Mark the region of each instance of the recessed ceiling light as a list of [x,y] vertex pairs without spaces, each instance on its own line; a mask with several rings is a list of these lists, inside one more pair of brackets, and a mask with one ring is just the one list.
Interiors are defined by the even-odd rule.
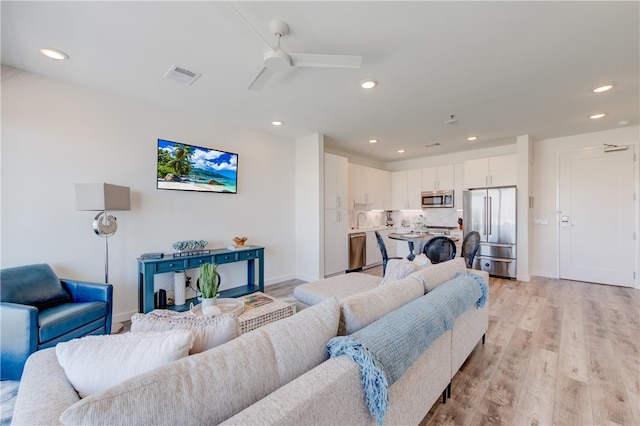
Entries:
[[613,88],[613,85],[611,84],[605,84],[607,85],[602,85],[597,87],[593,89],[593,92],[598,93],[606,92],[607,91]]
[[371,89],[377,86],[377,81],[373,80],[364,80],[360,82],[360,86],[364,89]]
[[65,53],[57,49],[49,48],[43,48],[39,50],[42,54],[52,59],[59,60],[65,60],[69,58],[69,56]]
[[471,136],[466,139],[469,141],[474,141],[478,139],[478,137],[476,136]]
[[283,123],[282,121],[272,121],[272,125],[276,126],[280,126],[284,124]]
[[623,126],[625,126],[629,124],[631,122],[628,120],[622,120],[618,122],[618,125]]
[[598,119],[603,117],[606,115],[603,113],[600,113],[592,115],[591,114],[590,119]]
[[401,153],[405,153],[405,150],[404,149],[400,149],[396,152]]
[[371,139],[370,138],[369,143],[374,144],[378,142],[378,139]]

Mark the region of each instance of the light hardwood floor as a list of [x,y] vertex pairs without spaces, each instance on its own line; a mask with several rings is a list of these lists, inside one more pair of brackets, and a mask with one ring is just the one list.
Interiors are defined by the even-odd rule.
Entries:
[[[443,425],[479,425],[490,424],[513,425],[640,425],[640,291],[626,288],[563,280],[534,277],[531,283],[491,278],[489,306],[490,317],[485,346],[479,343],[452,381],[452,398],[445,403],[436,402],[420,426]],[[267,287],[266,293],[279,297],[291,296],[293,289],[300,281],[292,281]],[[374,268],[364,272],[381,276],[381,268]]]

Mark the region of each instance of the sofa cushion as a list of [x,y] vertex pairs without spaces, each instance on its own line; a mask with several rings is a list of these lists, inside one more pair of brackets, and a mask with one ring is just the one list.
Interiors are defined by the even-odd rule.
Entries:
[[285,384],[318,365],[327,359],[326,344],[329,340],[337,335],[340,315],[340,308],[336,299],[332,298],[321,303],[301,311],[285,321],[281,320],[267,325],[255,330],[267,336],[271,342],[277,363],[276,367],[281,385]]
[[189,424],[218,424],[271,393],[293,379],[323,362],[326,358],[326,344],[337,332],[339,317],[339,307],[336,299],[331,299],[287,318],[266,325],[207,351],[184,358],[126,381],[105,391],[93,394],[70,407],[61,415],[60,420],[66,424],[146,424],[167,425],[184,424],[187,418]]
[[63,368],[68,379],[82,398],[112,387],[131,378],[180,358],[186,357],[194,339],[188,330],[168,330],[170,331],[139,333],[127,333],[116,335],[90,336],[61,343],[56,346],[56,353],[59,363]]
[[194,343],[189,354],[199,353],[229,341],[240,335],[240,331],[236,315],[197,316],[189,313],[183,313],[167,310],[155,310],[146,314],[136,313],[131,318],[131,332],[161,331],[175,329],[183,329],[191,331],[194,337]]
[[431,291],[441,284],[454,278],[458,272],[466,272],[466,264],[464,258],[455,258],[455,259],[430,266],[421,270],[413,275],[416,277],[423,283],[426,293]]
[[296,299],[305,304],[311,306],[333,297],[340,301],[346,297],[372,289],[379,285],[381,278],[373,275],[355,272],[336,276],[297,286],[294,290],[294,295]]
[[45,264],[36,264],[3,269],[0,273],[0,283],[1,287],[0,296],[0,301],[35,306],[40,310],[60,304],[71,301],[71,297],[64,288],[59,279],[49,265]]
[[94,321],[98,320],[107,316],[108,312],[108,307],[106,302],[82,302],[80,303],[67,303],[55,306],[39,312],[38,319],[39,326],[38,333],[39,344],[44,344]]
[[359,330],[408,303],[424,295],[424,287],[421,281],[413,275],[402,280],[393,282],[386,285],[377,287],[369,291],[351,296],[341,301],[341,321],[339,334],[351,334]]

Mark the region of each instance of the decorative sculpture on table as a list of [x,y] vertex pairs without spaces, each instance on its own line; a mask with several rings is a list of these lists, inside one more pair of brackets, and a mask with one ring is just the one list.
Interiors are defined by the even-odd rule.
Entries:
[[172,244],[173,249],[179,251],[173,254],[173,257],[181,257],[197,255],[202,254],[206,254],[210,253],[210,250],[204,250],[204,248],[208,243],[208,241],[202,240],[185,240],[181,241],[178,241]]
[[245,236],[242,237],[234,237],[233,240],[235,244],[236,247],[243,247],[248,238]]

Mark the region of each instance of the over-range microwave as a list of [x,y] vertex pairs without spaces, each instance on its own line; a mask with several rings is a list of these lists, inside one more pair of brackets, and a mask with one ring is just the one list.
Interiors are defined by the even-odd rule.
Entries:
[[443,191],[430,191],[421,193],[421,208],[450,208],[454,207],[454,190],[445,190]]

